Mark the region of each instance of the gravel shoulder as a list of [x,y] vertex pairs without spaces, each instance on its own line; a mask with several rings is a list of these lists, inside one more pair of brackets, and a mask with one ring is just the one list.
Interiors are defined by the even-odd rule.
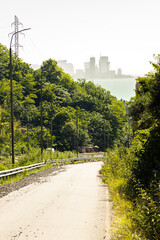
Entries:
[[5,196],[14,191],[16,191],[24,187],[34,183],[39,182],[45,181],[45,177],[49,176],[50,174],[55,175],[64,170],[64,167],[62,166],[52,166],[52,167],[45,170],[39,171],[41,172],[33,173],[27,176],[22,179],[21,179],[16,182],[6,183],[8,184],[2,185],[0,187],[0,198],[4,197]]

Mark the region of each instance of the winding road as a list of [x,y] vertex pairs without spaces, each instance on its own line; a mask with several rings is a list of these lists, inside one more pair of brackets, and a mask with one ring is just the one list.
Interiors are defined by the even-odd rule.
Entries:
[[40,240],[100,240],[105,239],[109,240],[110,236],[109,232],[111,215],[110,210],[110,202],[107,187],[102,184],[98,172],[100,170],[102,162],[91,162],[89,163],[68,165],[63,167],[56,175],[54,173],[42,178],[41,181],[29,185],[11,193],[0,199],[0,240],[33,240],[35,239]]

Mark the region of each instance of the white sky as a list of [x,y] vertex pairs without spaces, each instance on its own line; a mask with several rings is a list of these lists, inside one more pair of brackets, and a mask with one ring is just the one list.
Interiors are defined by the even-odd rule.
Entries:
[[160,53],[160,0],[0,0],[1,11],[0,12],[0,42],[9,48],[10,40],[8,33],[13,32],[15,28],[11,28],[11,24],[14,20],[14,15],[16,15],[25,28],[31,27],[31,30],[25,32],[25,38],[20,35],[20,43],[24,48],[20,50],[20,57],[25,61],[32,64],[40,64],[45,60],[52,58],[58,60],[66,59],[74,64],[75,68],[83,68],[84,61],[89,61],[90,57],[95,56],[98,64],[99,56],[108,56],[111,63],[111,70],[122,68],[124,74],[131,74],[142,75],[153,69],[149,62],[154,60],[152,55]]

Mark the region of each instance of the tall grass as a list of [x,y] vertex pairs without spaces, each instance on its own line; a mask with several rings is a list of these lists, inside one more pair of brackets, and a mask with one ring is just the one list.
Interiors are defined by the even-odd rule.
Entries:
[[100,172],[103,176],[103,181],[108,185],[113,203],[113,209],[114,215],[112,227],[111,231],[112,235],[112,239],[124,239],[122,240],[138,239],[136,235],[133,239],[133,234],[134,236],[133,222],[131,216],[133,213],[133,207],[132,202],[129,201],[126,196],[127,186],[127,180],[130,178],[131,174],[130,166],[131,164],[130,157],[131,159],[131,154],[129,154],[129,150],[126,148],[122,147],[120,148],[116,148],[113,150],[108,150],[106,154],[108,156],[107,157],[104,161],[104,163]]
[[[63,152],[55,151],[54,153],[49,150],[45,150],[43,151],[43,155],[41,158],[41,149],[39,148],[33,148],[27,153],[22,155],[16,156],[15,157],[15,163],[14,167],[19,167],[28,165],[44,161],[44,162],[48,162],[49,160],[60,159],[72,158],[76,157],[76,153],[75,152],[67,151]],[[0,158],[0,171],[2,170],[6,170],[12,168],[13,168],[11,158],[1,157]]]
[[135,183],[133,180],[132,169],[137,160],[132,148],[128,149],[129,148],[120,147],[113,150],[109,150],[107,153],[107,158],[104,163],[100,172],[103,176],[103,181],[108,184],[111,195],[113,202],[113,207],[114,215],[112,227],[112,239],[117,240],[160,240],[160,182],[155,179],[155,181],[151,183],[150,189],[145,189],[135,178]]
[[72,158],[76,157],[76,152],[68,151],[61,152],[57,151],[54,152],[54,153],[50,150],[45,150],[43,154],[43,158],[45,162],[46,161],[57,159],[63,159]]
[[[38,169],[36,169],[29,171],[24,171],[24,172],[14,176],[4,179],[0,179],[0,184],[2,184],[2,185],[10,182],[14,182],[19,180],[32,173],[38,172],[42,170],[44,170],[51,167],[53,164],[50,163],[50,160],[72,158],[76,156],[76,153],[69,151],[62,152],[56,151],[53,154],[52,152],[48,150],[44,150],[43,153],[43,157],[41,157],[41,149],[39,148],[32,148],[29,152],[23,155],[17,156],[15,158],[15,163],[14,167],[20,167],[29,165],[44,161],[45,162],[46,162],[45,166],[42,167]],[[0,171],[9,169],[13,168],[11,158],[0,157]]]

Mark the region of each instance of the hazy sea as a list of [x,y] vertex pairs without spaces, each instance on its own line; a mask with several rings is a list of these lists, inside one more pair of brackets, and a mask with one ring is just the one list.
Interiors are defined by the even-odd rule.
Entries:
[[134,97],[135,95],[134,89],[135,89],[136,80],[135,79],[137,78],[117,78],[113,79],[114,78],[110,79],[97,79],[91,80],[96,84],[101,85],[104,89],[109,90],[113,96],[117,97],[117,99],[121,99],[129,101],[131,97]]

